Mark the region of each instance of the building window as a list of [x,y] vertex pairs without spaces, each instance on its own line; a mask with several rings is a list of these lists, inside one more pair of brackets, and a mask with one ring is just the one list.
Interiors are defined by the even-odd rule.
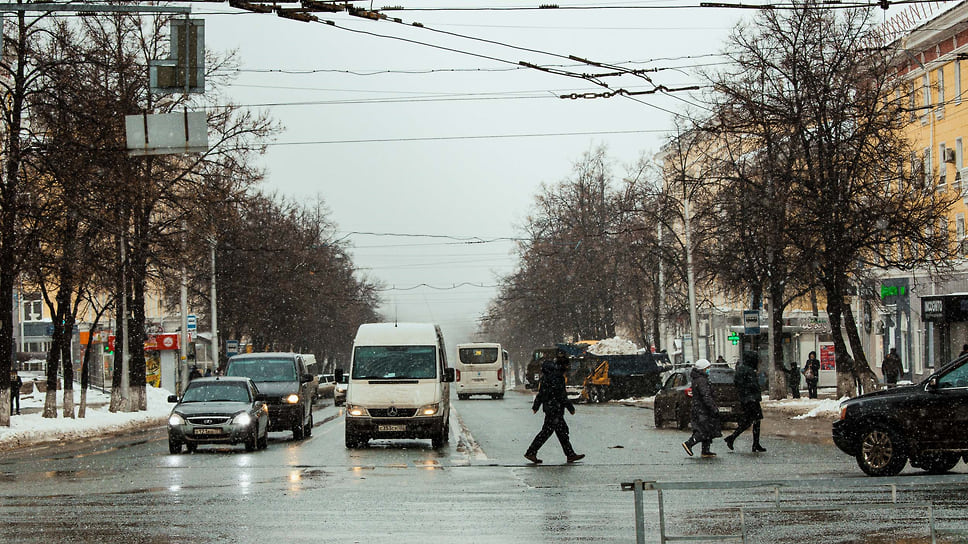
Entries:
[[923,163],[922,166],[924,174],[924,184],[927,188],[931,186],[933,177],[932,172],[932,155],[931,157],[932,150],[929,148],[925,148],[924,151]]
[[945,89],[943,68],[939,68],[936,73],[937,73],[938,102],[939,110],[943,110],[945,103]]
[[960,213],[956,215],[955,223],[956,225],[956,237],[958,245],[958,255],[964,257],[965,255],[965,218],[964,214]]
[[961,87],[961,77],[960,60],[956,59],[953,64],[954,76],[954,94],[953,101],[956,105],[961,103],[961,96],[962,92]]
[[43,321],[43,302],[39,296],[40,295],[25,295],[22,305],[23,309],[22,321],[28,322]]
[[946,144],[941,142],[939,145],[939,177],[938,181],[939,189],[942,189],[946,183],[947,163],[948,158]]
[[926,109],[930,109],[930,106],[932,106],[932,102],[930,82],[930,77],[928,73],[925,73],[922,78],[922,92],[923,104]]

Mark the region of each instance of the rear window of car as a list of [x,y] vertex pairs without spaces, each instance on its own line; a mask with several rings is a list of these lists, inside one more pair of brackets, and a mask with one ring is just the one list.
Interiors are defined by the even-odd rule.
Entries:
[[725,368],[720,369],[716,368],[711,368],[708,373],[710,383],[715,384],[734,384],[734,370]]
[[466,364],[490,364],[496,362],[498,358],[498,348],[462,348],[458,350],[461,363]]
[[248,377],[257,382],[289,382],[297,380],[294,359],[279,359],[267,358],[265,359],[243,359],[230,361],[226,374],[228,376]]

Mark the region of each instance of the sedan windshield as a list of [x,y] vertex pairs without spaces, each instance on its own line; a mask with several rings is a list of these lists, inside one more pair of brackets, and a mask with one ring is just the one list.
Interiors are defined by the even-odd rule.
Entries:
[[240,383],[212,382],[205,383],[193,383],[189,385],[183,397],[181,402],[250,402],[249,392],[245,385]]
[[357,347],[354,352],[352,379],[427,379],[436,378],[436,359],[434,346],[374,346],[372,347]]

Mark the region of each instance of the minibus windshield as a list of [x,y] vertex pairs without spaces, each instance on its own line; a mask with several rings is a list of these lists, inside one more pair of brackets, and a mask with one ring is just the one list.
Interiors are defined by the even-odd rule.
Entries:
[[459,356],[460,362],[464,364],[490,364],[495,363],[498,359],[498,348],[459,348]]
[[352,379],[431,379],[437,377],[435,350],[435,346],[361,346],[355,348],[352,370]]

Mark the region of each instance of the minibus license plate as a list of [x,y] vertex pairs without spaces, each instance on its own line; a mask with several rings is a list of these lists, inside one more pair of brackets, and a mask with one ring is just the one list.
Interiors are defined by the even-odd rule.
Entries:
[[402,432],[406,431],[406,425],[378,425],[377,431],[382,432]]
[[221,428],[197,428],[194,430],[194,434],[199,435],[216,435],[221,434]]

